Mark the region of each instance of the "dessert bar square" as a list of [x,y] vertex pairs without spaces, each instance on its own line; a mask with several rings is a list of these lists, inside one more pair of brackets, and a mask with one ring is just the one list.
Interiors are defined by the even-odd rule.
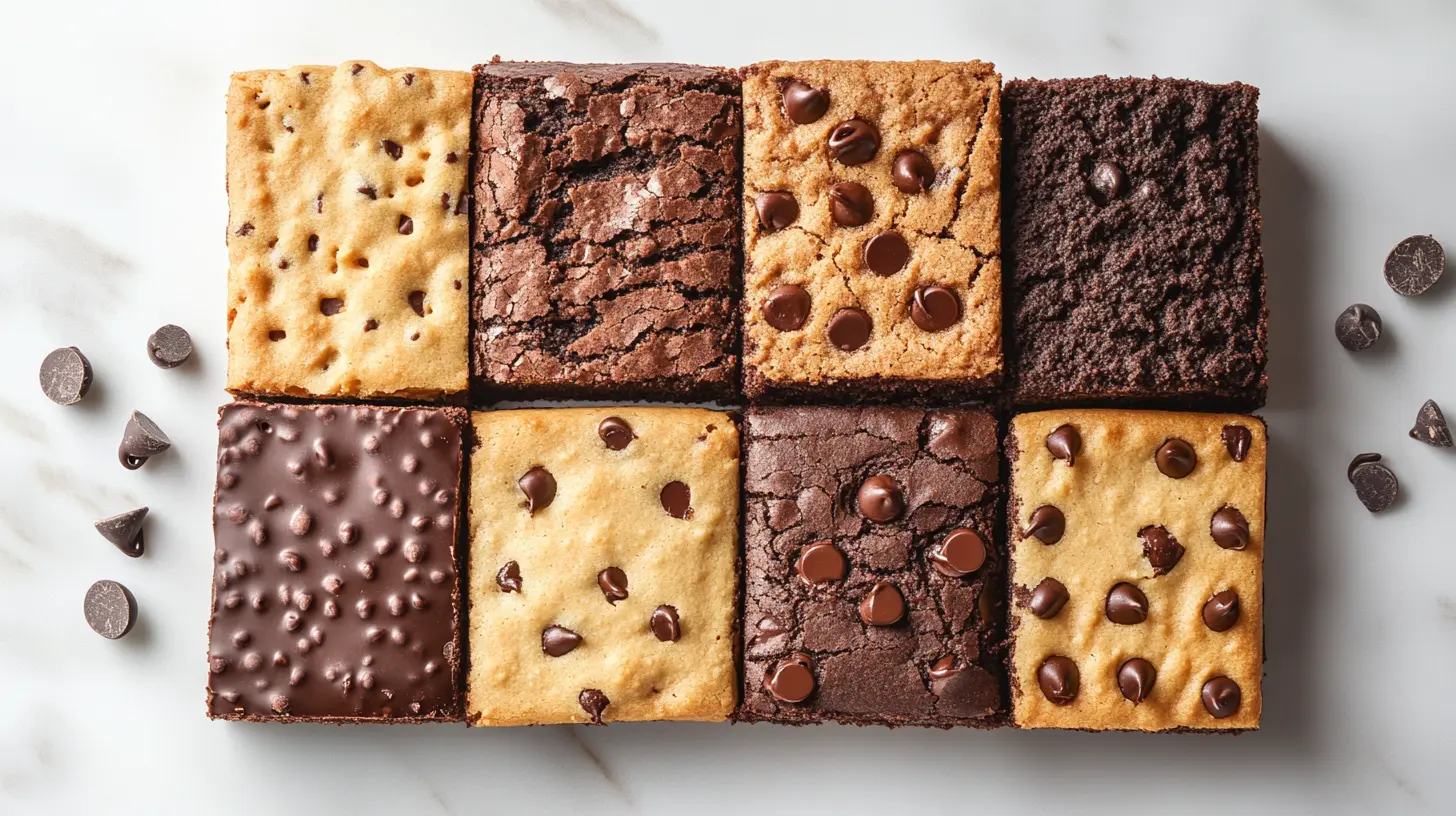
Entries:
[[466,697],[467,719],[472,725],[512,725],[650,720],[726,720],[736,701],[735,641],[739,463],[738,431],[731,415],[702,409],[602,407],[485,412],[473,415],[478,444],[471,460],[469,622],[470,664]]
[[1264,423],[1256,416],[1089,409],[1022,414],[1013,419],[1007,445],[1012,464],[1011,533],[1011,681],[1015,724],[1025,728],[1054,727],[1093,730],[1257,729],[1261,711],[1266,439]]
[[1132,403],[1194,410],[1248,410],[1264,404],[1266,389],[1266,311],[1258,180],[1258,89],[1241,84],[1211,85],[1190,80],[1100,78],[1009,82],[1005,92],[1008,295],[1014,399],[1023,406]]
[[338,67],[313,66],[235,74],[229,90],[227,172],[229,206],[228,389],[235,393],[358,398],[432,398],[466,391],[468,212],[464,199],[469,151],[470,74],[410,68],[386,71],[369,62],[350,62]]
[[733,302],[739,283],[738,177],[741,123],[737,76],[718,69],[673,64],[581,65],[558,63],[494,63],[476,67],[475,124],[472,392],[480,403],[505,398],[621,398],[694,401],[728,399],[736,393],[738,340]]
[[463,409],[317,405],[309,406],[238,402],[222,407],[214,522],[216,545],[209,655],[208,714],[215,719],[270,721],[361,722],[457,721],[461,719],[459,593],[455,548],[462,463]]
[[799,724],[826,721],[861,724],[988,727],[1001,723],[1004,713],[1004,554],[995,539],[1002,495],[997,421],[987,409],[963,408],[927,411],[882,407],[784,407],[751,409],[746,417],[744,662],[742,720]]
[[763,63],[747,68],[744,83],[744,209],[746,264],[743,308],[745,391],[752,401],[856,402],[896,395],[950,400],[988,391],[1000,383],[1003,369],[1000,252],[1000,76],[985,63],[812,61]]

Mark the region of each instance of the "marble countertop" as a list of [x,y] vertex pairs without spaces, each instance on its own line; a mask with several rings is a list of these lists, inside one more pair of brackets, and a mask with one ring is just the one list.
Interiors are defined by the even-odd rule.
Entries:
[[[0,451],[0,814],[366,813],[819,811],[966,812],[1451,813],[1456,796],[1450,736],[1456,729],[1456,549],[1448,519],[1456,492],[1456,452],[1420,446],[1405,435],[1425,398],[1456,408],[1456,272],[1420,300],[1395,296],[1380,278],[1384,253],[1409,233],[1433,233],[1456,251],[1456,46],[1456,5],[1439,2],[960,2],[674,2],[670,0],[537,0],[533,2],[10,2],[0,14],[0,318]],[[659,724],[539,728],[235,726],[203,718],[215,409],[224,395],[223,96],[232,70],[351,59],[463,69],[496,55],[588,61],[672,60],[733,65],[786,57],[990,59],[1009,77],[1132,73],[1243,81],[1261,86],[1263,212],[1271,310],[1270,487],[1267,569],[1267,668],[1264,730],[1240,737]],[[127,583],[143,608],[137,631],[113,644],[89,632],[79,611],[85,589],[99,577]],[[39,361],[52,347],[76,344],[96,366],[96,388],[77,408],[49,404],[35,384]],[[1405,491],[1396,508],[1372,517],[1344,480],[1347,460],[1364,449],[1385,452]],[[173,437],[175,452],[134,473],[117,467],[114,451],[129,409],[145,410]],[[1334,343],[1333,318],[1352,301],[1372,303],[1386,319],[1381,348],[1354,358]],[[147,503],[147,557],[130,561],[95,535],[92,520]],[[189,328],[201,350],[184,368],[163,372],[145,361],[145,337],[166,321]]]

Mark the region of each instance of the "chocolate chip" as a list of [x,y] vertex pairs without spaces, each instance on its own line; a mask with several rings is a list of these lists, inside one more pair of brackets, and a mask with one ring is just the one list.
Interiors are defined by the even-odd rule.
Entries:
[[366,185],[358,187],[356,191],[361,194],[372,200],[377,200],[377,190],[372,186]]
[[152,362],[160,368],[168,369],[177,367],[186,361],[193,353],[193,344],[188,332],[177,325],[168,324],[159,328],[149,336],[147,343],[148,355]]
[[655,609],[650,618],[649,625],[650,630],[659,641],[666,642],[674,642],[679,640],[681,633],[679,616],[676,608],[670,605],[661,605]]
[[900,486],[893,477],[886,475],[875,475],[866,479],[857,491],[857,505],[861,514],[870,520],[882,523],[890,522],[899,517],[905,506],[904,494]]
[[814,662],[808,655],[801,653],[794,653],[777,662],[764,678],[764,687],[774,697],[782,702],[798,703],[808,698],[815,691]]
[[1105,204],[1117,198],[1125,188],[1125,176],[1123,171],[1117,164],[1110,162],[1099,162],[1092,169],[1089,179],[1090,184],[1100,202]]
[[880,134],[877,128],[869,122],[856,118],[839,123],[830,131],[827,144],[830,157],[847,166],[857,166],[871,161],[877,153],[880,145]]
[[906,612],[906,604],[904,596],[895,585],[887,581],[879,581],[873,585],[870,591],[860,603],[859,610],[861,620],[866,624],[876,626],[890,626],[902,620]]
[[1060,509],[1051,505],[1045,505],[1038,508],[1032,513],[1027,527],[1023,533],[1023,538],[1034,537],[1048,545],[1055,544],[1062,538],[1065,530],[1065,517]]
[[862,310],[854,307],[848,307],[838,310],[831,318],[825,332],[832,345],[844,352],[855,351],[867,343],[872,329],[872,321],[868,314]]
[[401,145],[391,140],[386,139],[381,141],[381,147],[386,154],[392,159],[397,161],[402,157],[403,151]]
[[1252,444],[1252,434],[1247,428],[1241,425],[1228,425],[1223,428],[1221,436],[1231,458],[1236,462],[1243,462],[1247,456]]
[[502,592],[522,592],[523,582],[519,564],[515,561],[509,561],[499,570],[496,576],[496,584]]
[[1038,684],[1045,697],[1051,702],[1058,705],[1068,705],[1076,698],[1079,688],[1079,672],[1075,663],[1069,658],[1062,656],[1052,656],[1045,659],[1038,668],[1037,673]]
[[1105,615],[1111,622],[1122,625],[1133,625],[1143,623],[1148,615],[1148,599],[1141,589],[1129,582],[1119,582],[1110,590],[1105,602]]
[[916,194],[924,192],[930,188],[935,179],[935,171],[929,159],[920,152],[912,150],[904,150],[897,155],[892,166],[892,182],[897,189],[906,194]]
[[557,625],[552,625],[545,628],[542,632],[541,640],[543,652],[549,656],[559,657],[569,653],[579,646],[583,640],[579,634],[567,628]]
[[1241,701],[1241,691],[1237,683],[1225,676],[1218,676],[1209,680],[1203,685],[1201,696],[1204,707],[1210,715],[1217,719],[1222,719],[1233,715],[1239,709]]
[[863,250],[863,260],[866,267],[875,273],[884,276],[896,274],[904,268],[910,257],[910,248],[904,238],[897,232],[882,232],[865,243]]
[[73,405],[86,395],[92,383],[92,369],[86,357],[75,346],[55,349],[45,357],[40,368],[39,382],[43,392],[49,399],[60,405]]
[[1243,550],[1248,546],[1250,539],[1250,528],[1247,520],[1239,510],[1230,506],[1225,506],[1216,511],[1210,521],[1210,532],[1213,539],[1220,547],[1230,550]]
[[1370,512],[1379,512],[1389,508],[1397,498],[1399,490],[1398,481],[1393,473],[1384,465],[1379,463],[1380,454],[1360,454],[1355,457],[1347,471],[1347,476],[1355,488],[1359,499]]
[[834,183],[828,191],[832,219],[839,225],[846,227],[856,227],[868,223],[873,216],[874,206],[872,194],[864,185],[850,181]]
[[942,657],[929,667],[928,674],[932,681],[946,679],[962,671],[954,655],[947,655]]
[[801,328],[807,320],[810,311],[811,299],[806,290],[796,285],[783,285],[773,289],[763,303],[762,310],[765,321],[772,327],[781,331],[792,331]]
[[591,724],[596,725],[604,725],[603,718],[604,711],[610,704],[610,699],[601,691],[597,689],[583,689],[579,695],[579,705],[589,715]]
[[1384,266],[1384,276],[1389,286],[1401,296],[1417,296],[1431,288],[1441,277],[1444,271],[1445,257],[1443,247],[1431,235],[1415,235],[1402,240],[1387,256]]
[[801,580],[811,585],[822,584],[843,579],[847,573],[848,563],[843,553],[830,541],[816,541],[806,545],[801,549],[794,568]]
[[1202,618],[1206,626],[1211,630],[1217,632],[1223,632],[1233,627],[1239,618],[1240,610],[1240,603],[1237,593],[1232,589],[1221,591],[1212,596],[1205,604],[1202,609]]
[[407,299],[412,310],[420,317],[424,317],[424,306],[425,292],[418,290],[410,292]]
[[597,576],[597,583],[607,601],[613,605],[629,597],[627,576],[623,570],[614,566],[601,570]]
[[1063,583],[1054,578],[1046,577],[1035,587],[1027,604],[1027,608],[1037,617],[1044,620],[1054,618],[1062,609],[1071,596]]
[[411,217],[402,213],[398,218],[397,229],[398,233],[402,235],[411,235],[413,232],[413,222]]
[[1344,310],[1337,319],[1335,325],[1335,333],[1338,341],[1343,347],[1352,352],[1362,351],[1370,347],[1379,339],[1382,329],[1382,321],[1377,311],[1365,304],[1357,303]]
[[1179,479],[1186,477],[1194,470],[1197,460],[1196,454],[1192,447],[1185,441],[1177,438],[1169,438],[1156,450],[1155,459],[1158,468],[1163,474],[1172,478]]
[[799,206],[793,195],[783,192],[766,192],[756,195],[755,206],[760,223],[765,232],[775,232],[786,228],[795,222],[799,214]]
[[1453,441],[1448,425],[1439,406],[1432,400],[1427,400],[1420,409],[1414,425],[1409,433],[1410,437],[1437,447],[1452,447]]
[[319,309],[320,313],[326,316],[333,316],[341,312],[344,307],[344,301],[340,298],[322,298],[319,302]]
[[1160,576],[1168,573],[1175,567],[1185,552],[1185,548],[1160,524],[1143,528],[1139,534],[1143,541],[1144,555],[1153,568],[1155,576]]
[[937,547],[932,550],[929,556],[930,563],[939,572],[954,579],[973,573],[983,565],[986,559],[987,551],[984,539],[975,531],[967,528],[956,528],[949,532]]
[[612,416],[604,419],[599,423],[597,430],[600,437],[608,449],[618,451],[625,449],[636,437],[631,425],[625,420],[619,417]]
[[557,483],[553,476],[546,468],[538,466],[530,469],[519,479],[518,485],[525,497],[527,509],[532,513],[545,508],[551,504],[555,497],[557,489]]
[[1382,457],[1379,453],[1362,453],[1356,455],[1351,461],[1347,468],[1347,479],[1353,483],[1354,472],[1357,467],[1364,464],[1377,462],[1381,461]]
[[142,466],[148,459],[169,449],[171,444],[167,436],[155,423],[142,413],[133,410],[126,426],[118,451],[119,460],[126,468],[134,470]]
[[788,118],[797,124],[810,124],[820,119],[826,113],[830,103],[830,94],[826,88],[812,86],[800,80],[792,80],[786,84],[783,90],[783,108]]
[[96,530],[123,553],[134,558],[145,554],[143,522],[149,511],[146,506],[96,521],[94,525]]
[[1119,689],[1124,697],[1136,705],[1145,700],[1150,694],[1156,679],[1156,671],[1153,665],[1145,659],[1135,657],[1127,660],[1119,668],[1117,678]]
[[84,601],[84,614],[88,624],[95,632],[108,639],[119,639],[131,630],[136,620],[137,606],[135,598],[127,588],[115,581],[101,580],[93,584],[86,593]]
[[691,491],[688,485],[680,481],[671,481],[660,490],[660,501],[663,508],[670,516],[681,519],[687,519],[692,516],[691,497]]
[[937,332],[949,328],[961,319],[961,307],[958,297],[951,289],[940,286],[921,286],[913,293],[910,312],[912,321],[921,329],[928,332]]

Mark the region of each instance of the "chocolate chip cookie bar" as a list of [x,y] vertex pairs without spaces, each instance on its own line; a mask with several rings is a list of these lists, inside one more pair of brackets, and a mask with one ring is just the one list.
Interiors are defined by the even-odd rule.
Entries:
[[745,279],[743,304],[745,390],[750,399],[847,402],[901,395],[952,399],[993,389],[1002,376],[1000,241],[1000,76],[984,63],[813,61],[761,63],[747,68],[743,84]]
[[1013,419],[1007,445],[1012,468],[1009,514],[1011,564],[1011,684],[1015,724],[1024,728],[1052,727],[1095,730],[1242,730],[1258,728],[1261,710],[1266,434],[1261,419],[1245,415],[1087,409],[1022,414]]
[[477,445],[472,458],[470,510],[468,722],[476,726],[657,720],[726,720],[736,703],[735,626],[739,445],[734,418],[721,412],[684,408],[602,407],[503,411],[474,414]]
[[463,199],[469,155],[470,74],[409,68],[387,71],[369,62],[350,62],[337,67],[312,66],[234,74],[228,95],[228,389],[235,393],[316,397],[433,399],[466,391],[468,210]]
[[1104,403],[1200,410],[1249,410],[1264,404],[1266,389],[1266,308],[1258,181],[1258,90],[1242,84],[1214,85],[1180,80],[1100,78],[1009,82],[1005,90],[1008,310],[1012,342],[1009,357],[1015,401],[1024,406]]
[[738,173],[741,120],[738,79],[729,71],[674,64],[578,65],[559,63],[495,63],[476,67],[475,127],[472,391],[480,403],[505,398],[617,398],[695,401],[728,399],[737,392],[739,342],[732,303],[739,285]]
[[797,724],[831,721],[862,724],[989,727],[1000,723],[1005,710],[1002,630],[1005,558],[996,538],[1001,496],[997,421],[988,410],[971,408],[928,411],[882,407],[783,407],[750,409],[746,419],[746,496],[743,703],[737,719]]
[[455,552],[465,413],[462,409],[315,405],[308,406],[237,402],[222,408],[214,518],[216,544],[209,654],[208,715],[214,719],[263,721],[380,722],[458,721],[461,717],[459,591]]

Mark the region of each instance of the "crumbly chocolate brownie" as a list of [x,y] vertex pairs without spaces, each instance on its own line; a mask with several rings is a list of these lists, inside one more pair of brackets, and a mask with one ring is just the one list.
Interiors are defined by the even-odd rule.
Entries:
[[238,402],[222,407],[214,517],[216,548],[209,654],[208,715],[215,719],[264,721],[373,722],[457,721],[461,718],[459,588],[455,552],[461,468],[462,409],[315,405],[307,406]]
[[743,304],[745,393],[756,401],[860,402],[894,395],[952,400],[987,391],[1000,383],[1003,368],[1000,251],[1000,77],[987,63],[811,61],[762,63],[747,68],[744,83],[744,222],[747,263]]
[[1055,727],[1094,730],[1244,730],[1258,728],[1261,710],[1266,434],[1262,420],[1249,415],[1084,409],[1021,414],[1013,419],[1007,445],[1012,467],[1010,508],[1012,687],[1014,723],[1025,728]]
[[746,419],[746,497],[743,703],[737,719],[799,724],[832,720],[852,724],[950,726],[999,724],[1004,713],[1004,557],[995,537],[1001,497],[997,421],[989,411],[977,408],[926,411],[883,407],[782,407],[750,409]]
[[472,393],[479,402],[505,398],[647,398],[669,400],[725,400],[736,394],[738,341],[733,302],[739,279],[738,181],[741,123],[738,79],[718,69],[673,64],[581,65],[558,63],[495,63],[476,67],[475,124]]
[[1005,90],[1009,358],[1015,400],[1022,405],[1137,403],[1202,410],[1247,410],[1263,404],[1266,391],[1266,326],[1265,277],[1260,246],[1257,115],[1258,89],[1243,84],[1211,85],[1190,80],[1100,78],[1009,82]]

